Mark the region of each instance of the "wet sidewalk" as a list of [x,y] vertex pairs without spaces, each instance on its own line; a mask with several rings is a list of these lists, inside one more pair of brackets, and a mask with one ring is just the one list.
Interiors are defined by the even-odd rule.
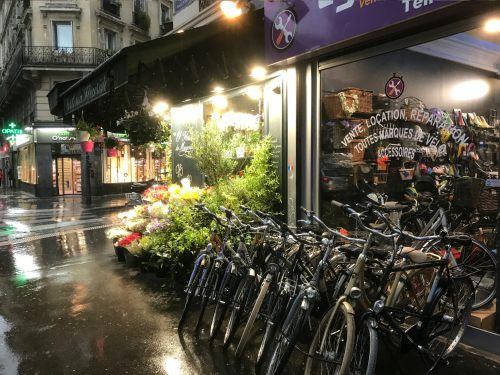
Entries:
[[[219,339],[211,346],[207,339],[208,319],[199,337],[193,334],[190,321],[183,332],[178,332],[177,325],[183,301],[182,287],[186,276],[179,276],[177,280],[158,278],[153,274],[126,268],[116,260],[111,242],[105,238],[104,228],[92,229],[90,221],[63,233],[54,232],[48,237],[0,246],[0,375],[133,374],[145,375],[152,374],[255,374],[252,358],[246,358],[240,363],[235,363],[233,346],[224,352]],[[116,212],[90,213],[76,203],[52,201],[63,206],[46,206],[42,202],[0,198],[4,205],[3,216],[18,209],[24,210],[22,214],[7,219],[24,223],[31,231],[42,225],[52,225],[51,220],[61,219],[60,223],[88,219],[70,215],[78,213],[108,226],[116,217]],[[460,348],[450,361],[450,366],[437,370],[434,374],[481,374],[488,375],[499,374],[498,364]],[[378,374],[425,374],[420,358],[406,359],[381,355]],[[286,375],[301,374],[301,354],[296,352],[293,360],[300,366],[290,366]],[[6,233],[7,242],[16,233]],[[47,228],[39,232],[53,231]]]

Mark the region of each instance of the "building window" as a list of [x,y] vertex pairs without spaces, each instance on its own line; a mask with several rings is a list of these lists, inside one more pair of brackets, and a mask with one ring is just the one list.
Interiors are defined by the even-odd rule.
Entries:
[[109,51],[113,52],[117,50],[117,33],[113,31],[106,29],[104,29],[104,48]]
[[145,11],[145,5],[144,0],[134,0],[134,10],[135,12],[140,11]]
[[73,43],[72,26],[71,22],[67,21],[62,22],[58,21],[59,22],[54,22],[54,48],[58,50],[60,49],[73,48]]
[[161,6],[161,25],[168,23],[172,21],[171,17],[170,8],[168,5],[162,3]]
[[119,0],[102,0],[101,5],[101,9],[110,14],[114,16],[119,18],[120,17],[120,13],[121,1]]
[[171,8],[167,5],[162,3],[161,5],[160,22],[161,35],[163,35],[167,33],[173,29],[173,24],[171,14]]
[[33,184],[37,183],[36,165],[35,150],[35,144],[31,144],[19,150],[19,157],[18,178],[23,182]]

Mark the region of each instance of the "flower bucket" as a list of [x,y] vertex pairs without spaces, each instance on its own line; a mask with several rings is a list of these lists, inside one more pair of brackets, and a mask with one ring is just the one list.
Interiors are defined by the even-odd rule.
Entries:
[[110,149],[107,149],[107,157],[117,157],[118,155],[118,150],[114,148]]
[[80,142],[84,142],[89,141],[90,137],[90,133],[87,131],[79,131],[81,130],[77,131],[77,141]]
[[94,142],[92,141],[83,141],[85,142],[80,142],[80,144],[82,152],[93,152],[94,146]]
[[125,263],[126,267],[131,267],[129,268],[135,267],[139,265],[138,257],[133,254],[132,254],[127,250],[125,248],[124,252],[125,258]]
[[124,255],[125,250],[124,248],[119,246],[115,246],[114,249],[115,249],[115,253],[117,257],[118,261],[123,262],[125,261],[125,253]]

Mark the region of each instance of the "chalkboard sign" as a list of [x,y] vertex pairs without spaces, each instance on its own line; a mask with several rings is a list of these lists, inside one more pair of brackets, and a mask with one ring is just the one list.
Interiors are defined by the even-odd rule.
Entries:
[[192,146],[190,133],[190,129],[199,130],[203,127],[203,106],[201,102],[198,104],[191,104],[180,107],[172,108],[171,114],[172,124],[172,173],[174,182],[178,182],[184,178],[190,178],[192,186],[203,186],[203,178],[200,172],[196,166],[195,161],[188,156]]

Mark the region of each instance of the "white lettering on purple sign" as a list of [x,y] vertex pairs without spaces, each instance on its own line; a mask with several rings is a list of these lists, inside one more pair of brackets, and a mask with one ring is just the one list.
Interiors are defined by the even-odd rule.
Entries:
[[405,13],[407,13],[411,11],[412,10],[416,10],[422,7],[424,7],[432,4],[434,0],[401,0],[404,7]]

